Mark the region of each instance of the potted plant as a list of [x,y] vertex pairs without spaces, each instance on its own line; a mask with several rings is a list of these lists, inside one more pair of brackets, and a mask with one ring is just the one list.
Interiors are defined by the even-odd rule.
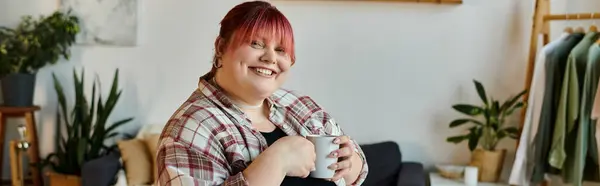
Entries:
[[48,155],[43,161],[42,166],[50,166],[52,170],[48,173],[50,186],[59,185],[64,186],[77,185],[81,185],[80,174],[81,176],[81,167],[87,162],[106,155],[116,148],[116,144],[108,145],[104,143],[108,139],[114,137],[119,134],[114,130],[130,121],[134,118],[128,118],[117,121],[109,125],[108,120],[120,97],[122,91],[118,89],[118,68],[114,75],[113,81],[107,98],[103,99],[100,92],[97,96],[95,90],[100,88],[96,86],[96,81],[92,84],[91,99],[89,102],[84,92],[84,72],[78,77],[74,69],[73,73],[74,81],[74,100],[70,103],[74,103],[70,111],[67,107],[67,99],[64,93],[63,87],[54,74],[53,75],[55,90],[58,96],[59,109],[57,110],[56,141],[56,151]]
[[18,26],[13,29],[6,27],[0,27],[0,80],[4,101],[4,105],[9,106],[27,107],[33,105],[33,100],[36,74],[38,70],[48,65],[55,64],[62,57],[69,60],[70,54],[70,46],[75,42],[75,38],[80,29],[78,25],[79,21],[77,17],[69,14],[71,12],[63,13],[58,11],[48,16],[40,16],[39,19],[35,19],[31,16],[24,16]]
[[462,104],[455,104],[452,108],[461,113],[470,117],[456,119],[450,122],[449,127],[454,128],[468,123],[472,124],[468,129],[466,134],[449,137],[445,141],[457,144],[467,139],[469,149],[472,153],[470,165],[475,166],[479,168],[479,180],[487,182],[496,182],[500,175],[506,151],[505,149],[497,149],[498,142],[507,137],[517,139],[519,135],[519,131],[515,126],[506,126],[506,119],[518,109],[526,105],[520,100],[527,90],[525,90],[515,95],[510,97],[502,103],[499,101],[487,96],[483,85],[476,80],[473,80],[477,92],[483,103],[478,105]]

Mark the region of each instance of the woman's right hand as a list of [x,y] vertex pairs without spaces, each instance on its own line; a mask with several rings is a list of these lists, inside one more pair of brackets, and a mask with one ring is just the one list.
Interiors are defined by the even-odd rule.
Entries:
[[273,155],[277,156],[282,169],[287,176],[298,177],[305,177],[309,176],[310,172],[314,169],[316,157],[314,145],[308,140],[300,136],[286,136],[274,142],[268,149],[276,151]]

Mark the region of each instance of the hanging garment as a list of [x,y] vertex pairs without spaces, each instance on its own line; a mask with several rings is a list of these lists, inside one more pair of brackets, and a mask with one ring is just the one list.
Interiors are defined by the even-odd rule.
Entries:
[[531,181],[535,184],[542,182],[546,173],[559,173],[558,169],[552,169],[548,162],[548,158],[552,137],[553,130],[556,117],[555,117],[558,105],[559,91],[561,87],[564,74],[564,71],[568,56],[571,50],[583,39],[584,35],[583,33],[575,33],[568,35],[564,42],[560,43],[553,51],[548,54],[545,66],[545,87],[539,123],[538,130],[535,136],[534,145],[534,158],[535,162],[532,175]]
[[[597,129],[599,125],[600,127],[600,120],[597,119],[600,117],[600,91],[598,90],[596,90],[596,95],[595,93],[592,111],[591,113],[592,125],[595,125],[596,128],[594,138],[596,142],[596,144],[599,144],[600,142],[600,131],[599,133]],[[600,148],[596,147],[597,148],[596,153],[599,154],[600,154]],[[599,83],[597,86],[598,88],[600,85],[600,80]],[[600,162],[600,159],[597,159],[598,162]]]
[[[596,91],[596,95],[594,97],[594,101],[592,110],[591,114],[591,118],[597,120],[600,116],[600,91]],[[600,86],[600,84],[596,86]]]
[[540,51],[537,57],[532,80],[530,88],[528,90],[528,100],[526,109],[526,116],[520,138],[520,142],[516,154],[509,179],[509,184],[513,185],[528,186],[533,165],[531,145],[537,130],[538,120],[541,108],[542,98],[544,90],[544,80],[545,76],[544,65],[546,61],[546,55],[562,42],[570,34],[565,32],[560,37],[544,46]]
[[599,173],[597,159],[597,149],[596,140],[594,140],[590,137],[595,135],[596,130],[595,125],[591,125],[592,121],[591,117],[592,105],[592,97],[596,94],[599,76],[600,74],[600,46],[598,43],[594,43],[589,49],[589,58],[584,79],[582,96],[580,109],[575,152],[575,161],[572,184],[576,186],[581,186],[584,179],[587,180],[598,180]]
[[529,89],[529,98],[527,103],[527,107],[525,120],[523,130],[520,137],[520,142],[513,165],[509,181],[510,184],[517,185],[529,185],[529,181],[533,166],[533,152],[531,149],[533,138],[537,131],[538,121],[542,103],[541,99],[543,96],[545,81],[544,83],[545,74],[544,67],[547,59],[546,56],[558,45],[564,41],[569,34],[564,32],[560,37],[546,45],[542,48],[537,58],[531,86]]
[[[586,67],[588,60],[588,52],[590,47],[597,39],[599,35],[597,32],[588,32],[585,36],[571,51],[568,58],[560,91],[560,96],[552,140],[552,144],[549,157],[549,163],[553,168],[562,169],[567,155],[565,148],[565,139],[573,130],[579,111],[580,94]],[[569,144],[573,144],[573,139],[576,139],[576,135],[570,135]]]

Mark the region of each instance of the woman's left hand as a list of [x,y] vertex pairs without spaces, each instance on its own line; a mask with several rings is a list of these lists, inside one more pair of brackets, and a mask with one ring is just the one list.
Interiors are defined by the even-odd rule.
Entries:
[[333,141],[333,143],[340,144],[340,148],[332,153],[328,156],[333,158],[337,157],[341,160],[329,166],[329,168],[336,171],[334,177],[330,181],[336,181],[345,176],[351,172],[353,156],[357,156],[354,150],[354,145],[349,136],[340,136]]

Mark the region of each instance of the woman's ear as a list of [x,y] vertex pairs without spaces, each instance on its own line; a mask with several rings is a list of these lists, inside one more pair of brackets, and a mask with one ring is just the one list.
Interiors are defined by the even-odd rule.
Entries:
[[215,41],[215,54],[217,57],[221,57],[224,53],[226,49],[226,40],[219,36]]

